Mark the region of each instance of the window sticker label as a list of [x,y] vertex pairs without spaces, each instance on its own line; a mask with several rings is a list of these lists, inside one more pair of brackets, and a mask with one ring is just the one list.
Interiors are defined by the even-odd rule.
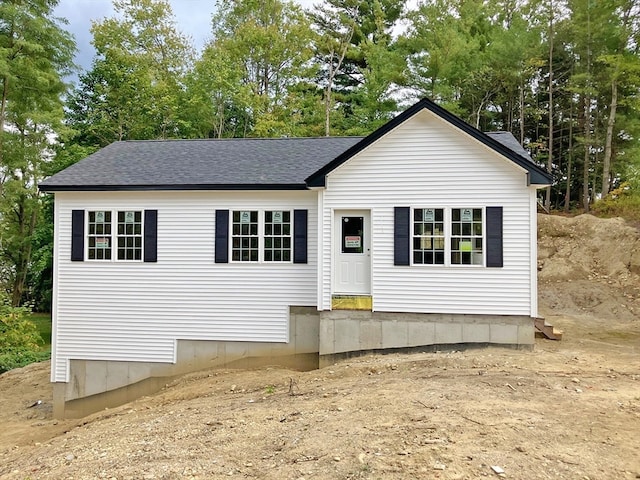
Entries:
[[435,209],[430,208],[428,209],[424,209],[423,214],[423,221],[426,222],[434,222],[435,220]]
[[126,211],[125,214],[125,223],[134,223],[134,217],[135,219],[134,212],[132,211]]
[[95,222],[98,223],[104,223],[105,219],[105,212],[103,211],[96,211],[95,214]]
[[97,237],[95,241],[95,244],[96,248],[104,249],[109,248],[109,238],[107,237]]
[[461,252],[471,252],[472,250],[472,242],[470,241],[460,241],[459,246]]
[[471,222],[473,218],[473,213],[472,209],[465,208],[467,209],[461,209],[461,220],[464,222]]
[[272,214],[272,223],[277,224],[281,224],[283,218],[282,211],[273,211]]
[[345,248],[360,248],[361,246],[361,236],[345,236]]
[[241,211],[240,214],[240,223],[245,224],[251,223],[250,222],[250,212],[248,211]]

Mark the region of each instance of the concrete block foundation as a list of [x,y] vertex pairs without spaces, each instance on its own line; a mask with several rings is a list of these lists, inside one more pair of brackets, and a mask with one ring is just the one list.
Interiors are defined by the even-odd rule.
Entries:
[[320,313],[320,331],[322,336],[320,340],[319,364],[321,368],[332,364],[341,359],[372,353],[408,351],[434,351],[445,348],[462,348],[473,346],[499,345],[519,349],[533,349],[535,335],[533,318],[526,316],[509,316],[396,313],[334,310]]

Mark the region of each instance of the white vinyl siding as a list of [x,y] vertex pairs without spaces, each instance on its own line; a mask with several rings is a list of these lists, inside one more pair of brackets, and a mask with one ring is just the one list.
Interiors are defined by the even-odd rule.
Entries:
[[[52,381],[67,382],[68,360],[73,359],[163,362],[175,362],[175,345],[177,339],[198,340],[288,342],[288,306],[315,306],[317,294],[317,194],[313,192],[91,192],[57,193],[55,214],[56,244],[54,319],[56,327],[53,349]],[[214,259],[215,213],[216,209],[274,211],[308,209],[308,264],[295,264],[291,262],[233,263],[216,264]],[[154,209],[158,211],[157,232],[158,263],[71,261],[71,213],[72,209],[95,210],[106,208],[113,211]]]
[[[373,307],[374,311],[467,314],[530,315],[535,309],[531,299],[536,293],[532,288],[531,275],[532,242],[530,237],[532,216],[531,199],[535,194],[535,187],[527,187],[525,171],[430,112],[422,111],[384,136],[328,175],[326,187],[322,197],[322,298],[319,304],[328,309],[331,304],[331,275],[333,235],[333,211],[341,209],[371,209],[372,241],[372,285]],[[475,265],[430,265],[394,266],[394,210],[396,206],[416,208],[434,207],[452,209],[457,208],[503,206],[504,268],[491,268]]]

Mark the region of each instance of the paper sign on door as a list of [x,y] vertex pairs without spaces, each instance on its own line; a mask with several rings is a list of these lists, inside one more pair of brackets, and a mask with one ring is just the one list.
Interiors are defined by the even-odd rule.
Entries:
[[359,236],[345,236],[345,248],[360,248],[361,246],[361,237]]

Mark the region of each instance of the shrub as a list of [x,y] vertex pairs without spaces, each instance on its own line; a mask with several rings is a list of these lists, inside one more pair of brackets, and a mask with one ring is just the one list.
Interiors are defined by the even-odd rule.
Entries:
[[30,321],[31,310],[26,307],[13,307],[7,298],[1,298],[0,303],[0,373],[35,362],[44,360],[49,357],[49,353],[41,351],[40,346],[44,343],[38,332],[35,324]]
[[593,207],[593,213],[606,217],[621,217],[627,220],[635,223],[640,222],[640,191],[625,181],[617,188],[613,190],[603,199],[595,203]]

